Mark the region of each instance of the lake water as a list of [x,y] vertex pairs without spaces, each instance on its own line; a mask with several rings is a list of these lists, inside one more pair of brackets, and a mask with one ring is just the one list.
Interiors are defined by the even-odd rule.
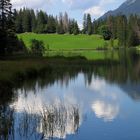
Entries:
[[0,124],[1,122],[0,131],[0,140],[37,140],[46,139],[57,140],[61,139],[68,140],[136,140],[140,140],[140,58],[132,55],[129,59],[122,59],[120,64],[99,65],[93,65],[85,69],[84,67],[76,68],[63,69],[63,72],[57,72],[51,75],[48,72],[45,77],[23,83],[19,88],[16,88],[10,100],[5,103],[1,101]]

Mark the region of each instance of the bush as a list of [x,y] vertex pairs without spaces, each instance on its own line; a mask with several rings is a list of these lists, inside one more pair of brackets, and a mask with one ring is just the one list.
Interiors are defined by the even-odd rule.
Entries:
[[99,30],[101,35],[103,36],[104,40],[110,40],[112,36],[112,35],[111,31],[110,31],[108,26],[106,25],[102,25]]
[[34,39],[32,40],[31,41],[31,53],[35,55],[42,56],[43,56],[43,55],[45,51],[44,43],[41,41]]

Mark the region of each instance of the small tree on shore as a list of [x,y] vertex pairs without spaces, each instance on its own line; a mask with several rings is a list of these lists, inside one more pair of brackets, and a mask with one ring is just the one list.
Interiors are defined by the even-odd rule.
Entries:
[[31,53],[38,56],[43,56],[44,52],[45,54],[45,50],[44,43],[43,42],[35,39],[34,39],[32,40],[31,41]]
[[112,38],[112,34],[107,25],[102,25],[99,30],[100,34],[103,36],[104,40],[110,40]]

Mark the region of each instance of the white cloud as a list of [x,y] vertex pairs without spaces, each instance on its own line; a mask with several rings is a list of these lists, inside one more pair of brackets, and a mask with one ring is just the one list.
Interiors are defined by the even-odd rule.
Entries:
[[90,90],[96,93],[98,93],[98,95],[102,95],[100,96],[105,97],[109,99],[110,100],[111,100],[115,101],[119,99],[119,95],[117,94],[118,90],[120,93],[119,87],[118,89],[115,85],[113,86],[114,85],[110,86],[104,79],[102,79],[98,77],[94,77],[93,75],[92,79],[92,83],[91,81],[90,85],[87,86]]
[[[77,17],[81,17],[78,19],[81,23],[81,20],[84,12],[85,13],[89,13],[95,18],[97,18],[104,14],[105,12],[106,11],[115,7],[117,7],[113,5],[116,5],[121,4],[119,3],[123,1],[121,0],[117,0],[119,1],[113,0],[34,0],[36,1],[32,0],[11,0],[13,4],[13,7],[16,8],[26,7],[36,9],[40,9],[47,10],[47,12],[51,12],[51,14],[58,14],[60,12],[68,11],[66,12],[70,13],[74,11],[75,10],[79,10],[74,12],[76,13],[72,15],[76,16]],[[110,6],[112,5],[113,7]]]
[[101,89],[105,89],[107,85],[105,80],[103,79],[97,78],[99,77],[95,78],[93,75],[92,81],[90,85],[88,85],[89,89],[93,90],[97,92],[98,91],[99,92],[103,90]]
[[12,3],[15,8],[27,7],[31,8],[40,9],[43,7],[48,5],[49,2],[49,4],[53,1],[51,0],[34,0],[36,1],[31,0],[25,1],[27,0],[11,0]]
[[98,118],[103,118],[105,122],[106,121],[110,121],[114,120],[117,116],[119,112],[119,106],[117,105],[106,102],[105,102],[98,100],[99,101],[95,101],[92,105],[92,109],[95,113]]
[[88,13],[95,17],[99,17],[102,16],[105,12],[105,8],[107,5],[115,2],[115,0],[100,0],[98,4],[91,7],[85,10],[84,13]]
[[68,5],[70,5],[68,6],[72,9],[81,9],[86,10],[84,9],[91,7],[89,6],[97,4],[97,0],[61,0]]
[[86,12],[83,13],[88,13],[92,15],[93,16],[98,17],[104,14],[104,10],[99,6],[94,6],[90,8],[84,11]]
[[78,24],[78,25],[81,31],[83,28],[83,24],[79,23]]

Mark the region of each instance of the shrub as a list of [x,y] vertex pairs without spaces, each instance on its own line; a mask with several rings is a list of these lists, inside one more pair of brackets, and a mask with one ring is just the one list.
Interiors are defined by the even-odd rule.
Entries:
[[111,31],[110,31],[108,26],[106,25],[102,25],[99,30],[100,30],[100,34],[103,36],[104,40],[110,40],[112,36],[112,35]]
[[45,51],[44,43],[41,41],[34,39],[32,40],[31,41],[31,53],[35,55],[42,56],[43,56],[43,55]]

